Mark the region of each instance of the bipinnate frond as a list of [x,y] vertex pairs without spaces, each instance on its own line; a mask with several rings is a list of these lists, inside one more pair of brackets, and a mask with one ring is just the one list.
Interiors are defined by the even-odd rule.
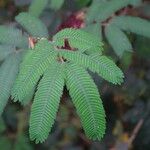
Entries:
[[78,65],[72,63],[68,63],[66,66],[66,82],[67,88],[74,104],[76,108],[77,112],[80,117],[83,128],[87,136],[91,139],[96,140],[100,140],[103,136],[105,132],[105,128],[106,123],[105,118],[105,113],[101,99],[97,88],[94,82],[91,78],[87,71],[86,72],[84,68],[77,66]]
[[97,54],[90,56],[83,54],[82,54],[79,52],[73,52],[65,50],[61,50],[60,52],[59,50],[59,54],[69,61],[73,62],[85,68],[97,73],[103,78],[108,81],[114,84],[121,84],[123,81],[123,76],[124,78],[122,71],[117,67],[115,63],[107,57],[102,55]]
[[117,26],[121,29],[123,30],[132,32],[146,37],[150,38],[150,21],[143,19],[139,18],[139,17],[123,16],[119,16],[117,17],[112,20],[112,24],[116,25]]
[[3,61],[6,57],[7,59],[7,56],[13,53],[15,53],[15,46],[7,45],[0,45],[0,61]]
[[49,134],[54,123],[54,121],[56,117],[56,113],[57,113],[61,95],[62,95],[64,83],[64,76],[63,71],[64,65],[60,63],[55,62],[52,66],[50,66],[44,74],[38,86],[37,92],[36,92],[34,100],[31,111],[30,122],[30,130],[29,128],[30,136],[31,140],[36,140],[36,144],[37,143],[45,141]]
[[93,47],[94,50],[102,51],[103,50],[102,45],[103,45],[100,41],[99,37],[95,36],[94,36],[91,34],[82,30],[69,28],[65,28],[67,29],[64,29],[59,32],[55,35],[54,36],[53,38],[54,44],[60,47],[64,46],[65,40],[67,39],[69,43],[69,44],[71,47],[76,49],[82,52],[83,52],[90,49],[90,51]]
[[12,98],[14,98],[14,102],[15,101],[19,100],[20,102],[23,101],[23,100],[30,91],[32,91],[35,86],[40,78],[48,67],[51,65],[56,58],[56,54],[53,50],[53,48],[51,44],[45,39],[41,39],[36,45],[34,49],[29,50],[29,51],[25,57],[20,67],[20,71],[17,79],[13,87],[12,94]]
[[0,115],[1,115],[5,107],[10,96],[11,90],[17,76],[19,69],[19,64],[21,60],[20,57],[21,53],[16,53],[18,54],[13,54],[9,56],[5,60],[2,64],[0,68]]
[[112,16],[115,12],[129,5],[136,5],[140,3],[138,2],[142,0],[115,0],[107,1],[103,0],[103,1],[98,3],[98,1],[93,2],[93,3],[90,7],[88,11],[86,19],[87,23],[92,23],[90,22],[96,21],[101,22],[107,19]]
[[27,46],[28,40],[26,36],[24,35],[23,35],[22,31],[18,29],[11,26],[6,26],[0,25],[0,44],[6,45],[10,45],[20,47],[18,48],[23,48]]
[[18,23],[31,35],[35,37],[39,37],[40,38],[44,37],[48,37],[48,31],[46,27],[41,20],[34,16],[33,17],[30,13],[26,13],[25,12],[21,13],[17,16],[15,18]]
[[86,20],[85,20],[87,24],[89,24],[93,22],[94,20],[95,22],[96,16],[97,15],[99,15],[99,9],[101,6],[102,5],[106,4],[105,3],[105,1],[107,5],[107,1],[105,0],[93,0],[91,5],[90,6],[87,11]]
[[32,90],[31,88],[31,91],[22,99],[21,104],[24,106],[29,104],[33,98],[36,90],[36,85],[35,88],[34,86]]
[[86,26],[83,30],[92,34],[98,37],[101,42],[103,38],[102,37],[102,27],[100,23],[94,23],[96,24],[91,24]]
[[114,50],[116,54],[120,57],[122,57],[124,52],[126,51],[130,51],[131,53],[132,49],[132,46],[129,40],[124,32],[118,27],[114,25],[111,24],[109,25],[105,28],[105,35],[108,41]]
[[[94,82],[91,78],[87,71],[88,69],[92,71],[97,73],[106,80],[115,84],[120,84],[123,80],[123,74],[121,70],[116,66],[114,62],[105,56],[102,55],[102,46],[100,42],[98,37],[92,37],[90,33],[85,32],[81,30],[71,29],[66,29],[61,31],[55,35],[52,41],[42,38],[36,43],[33,49],[28,50],[20,66],[20,71],[12,90],[12,97],[16,102],[17,100],[23,104],[29,103],[36,88],[36,84],[39,82],[32,106],[30,120],[30,127],[29,131],[31,140],[35,140],[37,144],[45,141],[49,134],[54,123],[58,109],[60,98],[62,94],[64,85],[66,84],[74,104],[80,117],[84,130],[87,136],[91,139],[96,140],[100,140],[103,136],[105,132],[106,124],[105,117],[105,113],[99,93],[97,88]],[[72,51],[63,48],[66,39],[67,39],[72,49]],[[95,49],[99,50],[98,53]]]

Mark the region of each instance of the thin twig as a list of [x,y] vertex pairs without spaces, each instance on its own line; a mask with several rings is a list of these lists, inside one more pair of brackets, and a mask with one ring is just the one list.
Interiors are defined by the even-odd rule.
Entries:
[[138,133],[142,126],[144,122],[144,121],[143,117],[142,120],[141,118],[135,127],[131,135],[131,136],[128,141],[128,147],[132,147],[131,146]]

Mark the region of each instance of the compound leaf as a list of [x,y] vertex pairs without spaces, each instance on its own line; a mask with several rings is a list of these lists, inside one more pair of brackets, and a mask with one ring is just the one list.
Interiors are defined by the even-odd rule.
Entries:
[[52,64],[45,73],[38,86],[38,89],[35,95],[35,98],[32,106],[30,120],[30,136],[31,140],[36,140],[36,144],[37,143],[45,141],[48,136],[49,132],[50,132],[55,120],[58,109],[59,104],[61,95],[62,95],[64,83],[63,66],[63,64],[57,63]]
[[22,31],[13,27],[9,26],[6,27],[6,26],[1,25],[0,28],[0,43],[6,45],[11,45],[19,47],[23,48],[21,47],[26,47],[28,44],[27,45],[28,41],[27,37],[22,34]]
[[15,47],[10,45],[0,45],[0,61],[2,61],[10,54],[15,53]]
[[62,50],[58,53],[62,56],[69,61],[71,61],[78,64],[80,66],[84,66],[82,67],[87,68],[93,72],[95,72],[97,73],[106,80],[114,84],[121,84],[123,81],[123,76],[124,78],[122,71],[118,68],[114,62],[105,56],[102,56],[96,53],[96,54],[89,56],[82,54],[78,52],[72,52],[64,50]]
[[86,21],[88,23],[92,23],[93,21],[97,21],[95,19],[96,17],[99,13],[99,7],[100,9],[101,5],[104,5],[106,1],[107,0],[93,0],[92,3],[89,8],[87,12]]
[[43,37],[48,37],[48,31],[46,27],[41,21],[41,20],[37,18],[34,16],[33,16],[29,13],[21,13],[17,16],[15,17],[17,18],[15,18],[18,23],[25,28],[25,31],[26,29],[28,33],[33,36],[36,37],[42,38]]
[[67,29],[64,29],[57,33],[53,38],[53,40],[55,44],[56,45],[60,47],[65,46],[64,44],[66,39],[67,39],[69,43],[72,48],[75,48],[81,51],[82,52],[83,52],[92,48],[94,48],[96,50],[102,51],[102,43],[100,41],[99,37],[95,36],[94,36],[91,34],[82,30],[69,28],[65,28]]
[[27,94],[29,95],[27,95],[22,99],[21,104],[24,106],[30,103],[34,95],[36,89],[36,85],[35,88],[34,86],[32,90],[31,88],[31,91]]
[[122,57],[123,53],[126,51],[132,51],[132,46],[129,40],[123,31],[122,31],[117,27],[114,25],[110,25],[112,24],[108,25],[105,29],[105,34],[108,41],[114,50],[116,54],[120,57]]
[[98,37],[101,42],[102,40],[102,28],[100,23],[94,23],[96,24],[91,24],[84,28],[84,31],[88,32],[92,34],[93,34]]
[[124,16],[120,16],[115,18],[114,18],[112,22],[114,24],[119,27],[119,28],[123,30],[132,32],[143,36],[150,37],[150,22],[144,19],[139,18],[139,17]]
[[0,68],[0,113],[1,115],[5,107],[10,96],[11,90],[14,83],[19,70],[19,64],[21,60],[20,54],[14,54],[7,57],[7,58],[2,64]]
[[100,96],[96,86],[94,82],[91,78],[87,71],[86,71],[81,67],[77,66],[76,64],[68,63],[66,71],[66,84],[73,102],[76,108],[77,112],[80,117],[82,125],[86,134],[90,139],[97,140],[97,139],[100,140],[103,136],[105,132],[105,128],[106,123],[105,118],[105,113],[102,102],[100,98]]
[[87,14],[87,22],[89,23],[95,21],[99,21],[101,22],[107,19],[108,18],[117,11],[126,6],[132,3],[130,3],[130,0],[112,0],[110,1],[105,1],[100,3],[96,2],[92,5],[91,4],[91,8],[90,8],[88,13]]
[[104,0],[101,0],[101,2],[98,0],[94,0],[88,11],[86,19],[87,23],[93,23],[91,22],[96,21],[101,22],[107,19],[113,15],[114,13],[123,8],[129,5],[137,6],[138,5],[141,3],[141,0],[112,0],[108,1]]
[[20,71],[17,79],[13,87],[12,94],[13,99],[14,97],[14,101],[15,101],[19,100],[21,103],[26,96],[27,96],[30,91],[32,91],[38,81],[48,67],[55,61],[56,57],[57,54],[53,51],[53,48],[51,44],[45,39],[41,39],[36,45],[34,49],[33,50],[29,50],[24,59],[20,67]]

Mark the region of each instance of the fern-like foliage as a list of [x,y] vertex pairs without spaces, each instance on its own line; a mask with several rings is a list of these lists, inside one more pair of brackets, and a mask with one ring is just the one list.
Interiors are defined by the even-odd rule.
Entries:
[[21,47],[21,48],[26,46],[28,42],[26,41],[28,41],[27,37],[23,35],[21,30],[14,28],[10,26],[7,27],[2,25],[0,27],[0,43],[6,45],[4,44],[9,45],[11,45],[19,47]]
[[47,5],[49,0],[33,0],[29,8],[29,13],[34,16],[37,17],[39,17]]
[[132,51],[132,46],[129,40],[125,34],[124,32],[114,25],[111,24],[109,25],[105,28],[105,34],[108,41],[113,48],[116,53],[119,57],[123,57],[122,56],[125,50],[126,51]]
[[118,10],[119,10],[124,7],[130,4],[135,4],[137,0],[111,0],[112,1],[107,1],[99,2],[99,4],[96,0],[94,5],[94,2],[92,6],[91,4],[91,7],[88,12],[87,17],[87,19],[86,17],[88,23],[91,22],[96,21],[94,20],[98,21],[96,20],[102,21],[106,20],[108,18]]
[[[37,143],[45,141],[51,129],[55,119],[63,89],[63,86],[66,84],[81,120],[84,129],[87,136],[92,139],[97,140],[101,139],[105,132],[105,125],[106,123],[105,118],[105,114],[101,99],[96,86],[87,71],[87,69],[97,73],[105,79],[115,84],[120,84],[123,78],[123,74],[119,68],[109,59],[105,56],[103,56],[101,51],[96,54],[94,49],[102,50],[100,40],[92,40],[98,38],[93,36],[89,33],[84,32],[86,31],[71,29],[64,29],[56,34],[51,42],[45,39],[39,40],[34,49],[28,50],[20,67],[20,71],[17,79],[12,90],[12,96],[16,102],[18,99],[21,103],[25,103],[25,98],[28,94],[28,93],[34,89],[38,81],[39,83],[37,91],[35,95],[34,101],[32,106],[30,120],[30,136],[31,140],[35,140]],[[73,42],[74,50],[70,51],[61,47],[65,44],[66,37],[70,43],[70,38]],[[81,51],[80,48],[86,49],[84,47],[84,45],[89,49],[91,49],[91,53],[84,53],[87,51]],[[95,44],[94,46],[93,43],[88,43],[91,39]],[[78,45],[79,42],[82,46]],[[76,37],[77,34],[78,40]],[[39,81],[41,77],[42,79]]]
[[29,93],[27,94],[29,95],[27,95],[22,99],[21,104],[24,106],[30,103],[33,97],[36,90],[36,86],[34,87],[33,87]]
[[90,33],[93,34],[98,37],[101,42],[102,40],[102,31],[101,24],[99,23],[94,23],[96,24],[91,24],[85,27],[84,29],[85,31]]
[[[1,102],[1,106],[0,113],[2,112],[7,101],[10,96],[10,91],[14,82],[16,76],[14,75],[16,71],[18,74],[18,68],[14,66],[16,66],[16,62],[12,60],[12,63],[9,62],[13,59],[11,59],[11,55],[13,57],[15,55],[16,51],[23,54],[25,53],[29,46],[28,41],[28,37],[29,35],[25,32],[19,29],[18,29],[14,26],[5,26],[1,25],[0,28],[0,61],[4,61],[4,62],[1,67],[0,74],[1,81],[0,85],[0,89],[1,95],[0,94]],[[43,4],[45,0],[41,1],[37,0],[34,0],[31,5],[29,9],[29,13],[22,13],[16,17],[16,21],[22,25],[27,31],[31,36],[35,36],[38,40],[39,37],[48,37],[48,32],[46,26],[39,20],[37,15],[40,15],[44,8],[46,4],[47,3]],[[35,91],[35,85],[32,87],[29,86],[30,90],[28,94],[28,95],[22,97],[21,102],[24,105],[29,103],[33,96]],[[19,64],[22,60],[22,56],[23,55],[19,56],[20,60],[21,61],[17,63],[19,67]],[[34,8],[38,6],[41,6],[41,10]],[[31,50],[29,50],[27,55],[32,54]],[[9,70],[5,70],[5,66],[7,69]],[[14,69],[13,71],[11,70],[11,66],[13,70]],[[13,72],[8,73],[10,71],[12,71]]]
[[138,17],[124,16],[121,16],[114,18],[115,19],[111,22],[114,24],[119,27],[119,28],[123,30],[132,32],[140,35],[145,36],[150,38],[150,22],[146,20],[142,19]]
[[[28,39],[27,34],[16,28],[11,26],[0,26],[0,59],[1,63],[0,72],[0,101],[1,105],[0,110],[0,115],[3,111],[4,107],[5,107],[8,100],[9,99],[12,87],[18,73],[19,67],[20,62],[21,62],[26,49],[28,48]],[[27,100],[28,96],[27,98],[26,96],[26,102]]]
[[64,43],[66,42],[63,42],[67,39],[71,47],[76,49],[82,52],[83,52],[90,49],[92,50],[92,48],[96,51],[102,51],[102,45],[103,45],[99,40],[99,38],[81,30],[72,29],[68,28],[69,29],[62,30],[55,35],[54,34],[53,40],[56,45],[60,47],[65,46]]
[[[28,39],[27,34],[16,28],[11,26],[8,27],[4,26],[0,26],[0,61],[4,63],[1,64],[0,71],[0,80],[1,78],[0,85],[0,92],[1,106],[0,113],[2,113],[5,106],[10,96],[12,87],[18,73],[20,62],[22,61],[23,57],[26,52],[26,49],[28,49]],[[25,97],[24,98],[22,104],[27,104],[32,99],[34,92],[35,88]]]
[[114,84],[121,84],[123,80],[123,74],[121,70],[116,66],[114,62],[105,56],[97,54],[97,53],[93,55],[89,56],[82,54],[78,52],[74,52],[65,50],[62,50],[58,53],[66,59],[75,63],[76,63],[81,66],[85,67],[85,68],[97,73],[106,80],[113,83]]
[[38,89],[35,95],[34,103],[33,103],[31,111],[30,124],[30,136],[31,140],[36,140],[36,143],[43,142],[48,136],[53,124],[56,117],[56,113],[57,113],[61,95],[62,95],[64,83],[64,78],[63,71],[64,65],[59,63],[54,62],[56,63],[54,64],[48,68],[48,70],[44,73],[43,77],[40,82],[38,86]]
[[66,84],[73,102],[77,110],[77,112],[81,119],[81,122],[85,131],[86,135],[91,139],[96,140],[100,140],[103,136],[105,132],[105,125],[106,123],[105,118],[105,114],[102,102],[100,98],[99,93],[96,86],[88,73],[89,72],[86,72],[84,68],[78,66],[78,65],[70,63],[68,63],[66,69]]
[[10,45],[0,45],[0,61],[2,61],[9,55],[13,53],[14,53],[15,49],[15,47]]
[[21,103],[23,100],[29,92],[33,90],[36,84],[44,72],[53,61],[56,56],[56,55],[54,52],[52,47],[46,39],[43,39],[36,45],[34,50],[29,50],[29,51],[25,57],[23,62],[20,67],[20,74],[16,82],[12,91],[12,96],[16,102],[18,99]]
[[8,56],[6,60],[3,63],[0,68],[0,113],[1,115],[3,111],[5,106],[6,106],[8,99],[10,96],[11,90],[17,75],[19,69],[20,57],[21,59],[20,54],[15,54]]
[[88,10],[86,17],[86,23],[88,24],[93,22],[94,20],[95,22],[96,15],[100,14],[99,13],[99,8],[102,4],[103,5],[104,2],[105,4],[106,0],[100,0],[102,1],[97,0],[93,0],[91,5]]
[[[87,12],[86,23],[87,27],[86,25],[85,29],[96,23],[97,24],[101,24],[100,39],[102,39],[101,33],[103,28],[105,36],[117,55],[120,57],[122,57],[125,51],[130,51],[132,50],[132,46],[129,40],[122,30],[129,31],[143,36],[150,37],[150,22],[144,19],[142,19],[138,17],[132,17],[127,15],[121,16],[123,9],[121,8],[125,8],[129,6],[129,5],[136,6],[140,5],[143,2],[140,0],[109,0],[111,1],[104,0],[100,1],[96,0],[93,0],[93,1]],[[96,30],[96,28],[92,30]]]
[[40,20],[41,19],[39,19],[34,16],[33,16],[29,13],[21,13],[17,16],[15,17],[17,18],[15,18],[18,23],[22,26],[23,26],[24,29],[31,35],[35,37],[39,37],[40,38],[44,37],[48,37],[48,31],[46,27]]
[[[24,31],[11,27],[0,26],[0,61],[3,61],[0,70],[0,114],[3,110],[11,93],[12,97],[15,102],[18,101],[25,105],[29,103],[33,96],[35,91],[36,92],[32,106],[30,120],[30,126],[29,131],[31,140],[35,140],[37,144],[45,141],[53,125],[55,120],[64,86],[66,85],[81,121],[81,123],[86,134],[90,139],[99,140],[104,136],[106,126],[105,113],[100,95],[94,82],[88,72],[88,70],[96,73],[106,80],[114,84],[122,84],[124,76],[122,72],[113,61],[103,54],[102,33],[104,33],[108,41],[120,58],[124,51],[130,51],[132,47],[127,37],[123,31],[128,31],[148,37],[150,37],[150,23],[147,21],[137,17],[123,16],[117,16],[122,8],[132,5],[136,6],[140,4],[141,0],[93,0],[92,4],[87,13],[86,24],[87,25],[83,30],[71,29],[64,29],[54,35],[51,41],[44,39],[49,37],[47,27],[40,21],[39,17],[46,6],[48,6],[48,2],[50,2],[50,8],[57,10],[63,5],[64,0],[33,0],[29,9],[28,13],[20,13],[15,19],[30,35],[35,37],[38,39],[37,43],[33,43],[35,48],[24,51],[28,45],[28,37],[24,33]],[[67,43],[71,47],[67,48]],[[19,75],[18,73],[19,67],[20,68]],[[38,86],[35,85],[39,82]],[[17,73],[18,75],[16,80]]]

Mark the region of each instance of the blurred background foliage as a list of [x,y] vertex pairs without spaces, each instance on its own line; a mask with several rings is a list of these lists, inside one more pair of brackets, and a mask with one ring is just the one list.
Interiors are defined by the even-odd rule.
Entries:
[[[45,143],[36,145],[30,142],[28,134],[28,125],[30,109],[30,106],[22,107],[17,103],[13,103],[10,101],[5,110],[0,120],[0,149],[7,150],[125,150],[129,149],[138,150],[150,150],[150,129],[149,131],[150,123],[150,70],[150,39],[140,36],[131,34],[129,37],[134,49],[133,53],[125,52],[121,60],[114,53],[111,47],[106,42],[104,46],[106,53],[114,58],[125,74],[125,83],[119,87],[110,85],[94,74],[92,74],[97,85],[100,90],[106,111],[107,117],[107,131],[103,140],[99,142],[94,142],[87,139],[84,134],[78,117],[68,95],[67,91],[64,92],[56,121],[51,134]],[[41,18],[48,28],[51,36],[61,27],[66,26],[74,21],[74,14],[90,5],[91,0],[66,0],[62,7],[58,10],[52,10],[49,5],[42,14]],[[27,10],[31,0],[0,0],[0,24],[14,24],[14,18],[19,12]],[[150,19],[150,2],[148,0],[129,13],[134,16],[139,16],[143,18]],[[52,7],[55,7],[54,3]]]

